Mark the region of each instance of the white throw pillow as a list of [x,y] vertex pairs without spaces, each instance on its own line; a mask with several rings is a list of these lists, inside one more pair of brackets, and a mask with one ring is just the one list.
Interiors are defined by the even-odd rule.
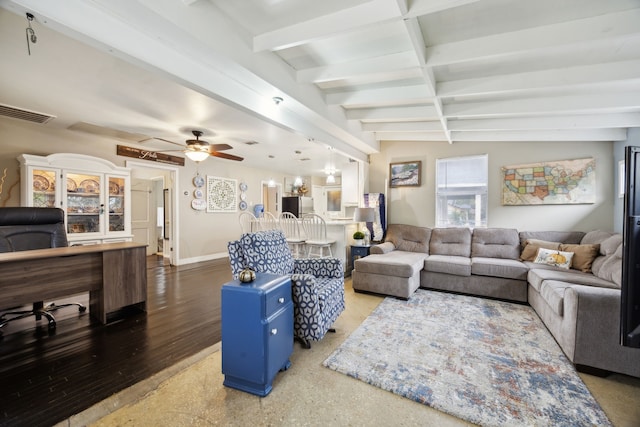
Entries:
[[539,248],[535,259],[533,263],[544,264],[554,266],[565,269],[569,269],[571,265],[572,258],[574,254],[573,252],[567,252],[542,248]]

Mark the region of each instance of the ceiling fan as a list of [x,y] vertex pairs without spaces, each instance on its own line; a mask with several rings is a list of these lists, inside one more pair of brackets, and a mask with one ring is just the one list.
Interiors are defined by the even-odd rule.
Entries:
[[[206,141],[198,139],[202,136],[203,132],[198,130],[191,130],[196,139],[190,139],[186,140],[186,148],[182,150],[187,157],[192,160],[198,162],[205,160],[208,156],[212,156],[235,161],[241,161],[245,158],[222,152],[233,148],[233,147],[227,144],[211,144]],[[158,139],[172,143],[174,142],[158,138],[153,139]]]

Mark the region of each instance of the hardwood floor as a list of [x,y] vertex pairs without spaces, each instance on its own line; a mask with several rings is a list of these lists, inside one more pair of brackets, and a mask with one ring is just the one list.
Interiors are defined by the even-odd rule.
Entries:
[[[221,337],[220,312],[220,290],[222,285],[231,279],[230,267],[227,259],[176,267],[162,266],[154,256],[148,259],[148,290],[147,313],[135,313],[105,326],[92,322],[87,314],[73,314],[64,318],[58,316],[57,332],[48,335],[45,321],[38,322],[43,326],[33,327],[11,333],[6,333],[0,344],[0,426],[51,426],[136,383],[220,341]],[[29,321],[36,325],[32,317]]]

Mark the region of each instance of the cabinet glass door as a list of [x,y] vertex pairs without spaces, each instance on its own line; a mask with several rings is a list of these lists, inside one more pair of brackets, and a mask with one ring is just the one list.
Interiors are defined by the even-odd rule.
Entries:
[[102,230],[101,218],[104,208],[101,197],[101,187],[100,176],[96,175],[77,173],[66,173],[66,190],[67,230],[69,234],[80,233],[98,233]]
[[32,171],[32,181],[33,185],[32,194],[32,206],[37,207],[56,207],[56,170],[34,169]]
[[125,178],[108,176],[108,189],[109,193],[108,200],[108,231],[111,232],[125,231],[125,221],[124,217],[125,213],[125,199],[124,195],[125,191]]

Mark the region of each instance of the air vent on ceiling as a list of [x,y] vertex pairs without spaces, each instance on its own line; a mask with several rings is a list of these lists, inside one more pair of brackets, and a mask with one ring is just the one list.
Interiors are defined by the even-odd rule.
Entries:
[[312,159],[305,157],[304,158],[300,158],[299,161],[309,161]]
[[3,116],[42,124],[46,123],[56,117],[54,116],[40,113],[6,105],[0,104],[0,116]]
[[256,141],[246,141],[245,144],[248,145],[255,145],[260,144]]

